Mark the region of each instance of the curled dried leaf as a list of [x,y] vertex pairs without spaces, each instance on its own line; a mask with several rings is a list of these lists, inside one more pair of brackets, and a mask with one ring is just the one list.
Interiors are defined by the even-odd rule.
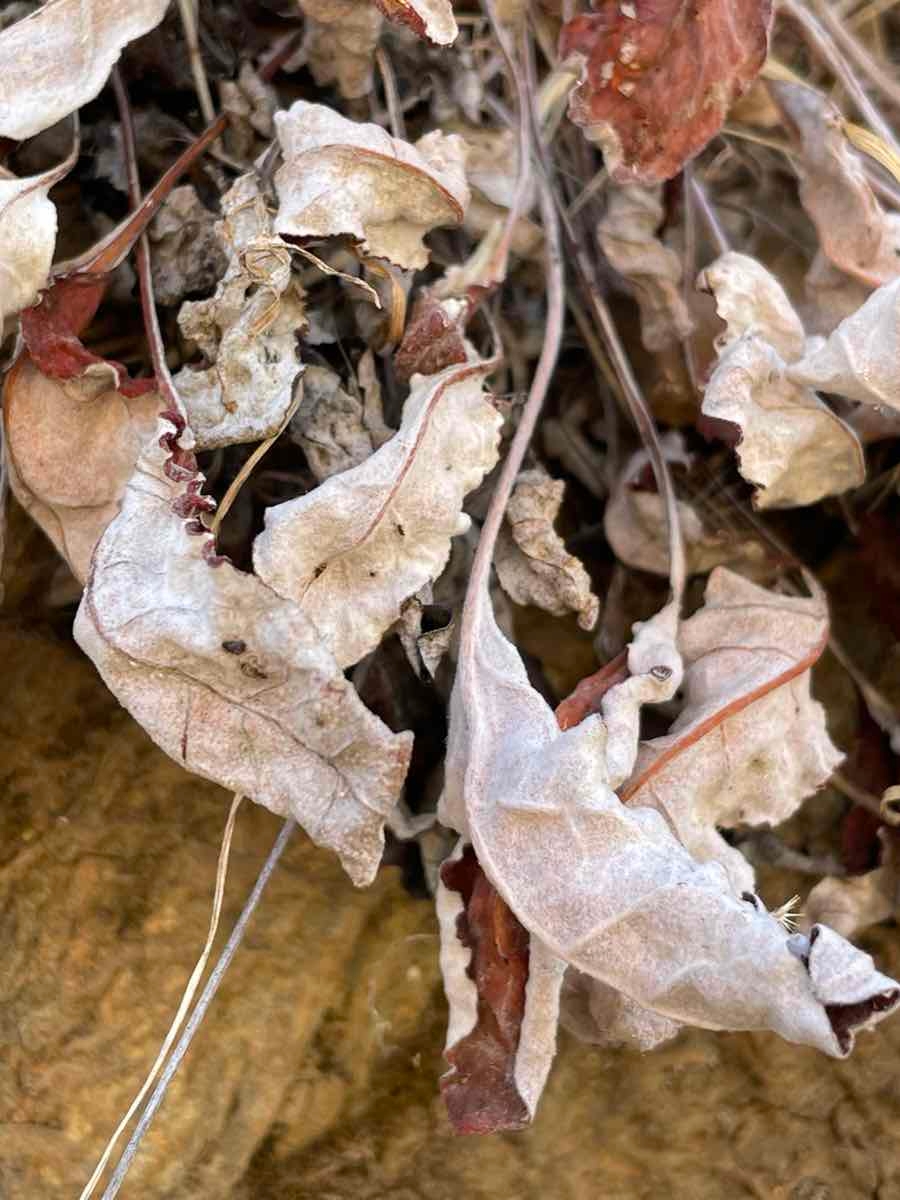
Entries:
[[299,602],[342,667],[353,664],[377,645],[387,628],[397,619],[404,601],[441,573],[449,555],[452,538],[468,529],[469,519],[462,511],[463,497],[478,485],[497,460],[500,416],[483,389],[483,381],[492,364],[477,363],[452,367],[436,376],[415,376],[399,431],[360,466],[331,477],[310,493],[267,510],[265,528],[254,544],[254,564],[258,575],[279,594]]
[[211,299],[183,303],[178,320],[182,334],[196,344],[210,364],[204,367],[184,366],[174,378],[199,447],[208,448],[263,439],[272,435],[280,426],[292,401],[294,384],[301,369],[298,353],[298,337],[306,327],[304,295],[292,272],[291,249],[272,233],[272,221],[255,175],[240,176],[222,200],[223,217],[215,229],[230,262]]
[[142,448],[156,429],[160,398],[154,391],[131,398],[109,388],[98,388],[91,376],[62,381],[46,377],[25,354],[7,375],[3,396],[4,435],[11,487],[18,500],[48,536],[81,583],[86,579],[94,546],[117,513]]
[[542,470],[532,469],[520,473],[506,511],[506,523],[498,539],[495,560],[497,574],[503,588],[515,603],[535,606],[556,616],[576,613],[582,629],[593,629],[599,612],[599,601],[592,591],[590,579],[580,560],[568,553],[554,526],[563,502],[565,485],[563,481],[553,479]]
[[278,814],[293,816],[316,842],[335,851],[356,885],[371,882],[382,854],[384,821],[397,802],[409,761],[411,734],[392,734],[363,704],[299,607],[275,595],[260,579],[241,573],[214,554],[214,544],[199,517],[210,508],[179,417],[165,413],[157,439],[146,449],[126,490],[121,509],[98,544],[75,625],[76,640],[93,661],[109,688],[167,754],[190,770],[256,800]]
[[355,0],[300,0],[300,7],[307,17],[304,51],[316,83],[322,87],[336,82],[342,96],[351,99],[365,97],[372,89],[374,55],[382,25],[382,17],[373,5]]
[[418,269],[427,265],[428,255],[422,239],[433,227],[460,224],[469,198],[464,169],[464,144],[459,137],[434,131],[414,145],[391,137],[377,125],[352,122],[328,107],[298,100],[286,111],[276,114],[276,130],[285,160],[275,177],[280,205],[274,227],[280,235],[299,238],[348,236],[356,240],[364,254],[384,258],[404,269]]
[[448,46],[453,43],[458,35],[458,28],[453,12],[451,0],[374,0],[377,6],[389,20],[405,25],[420,37],[425,38],[437,45]]
[[181,301],[186,294],[206,291],[214,286],[226,270],[228,262],[216,233],[215,217],[201,202],[195,188],[190,184],[175,189],[147,230],[153,247],[152,270],[154,294],[158,304],[169,305]]
[[430,375],[435,374],[454,364],[464,363],[467,359],[464,326],[470,310],[469,303],[455,298],[439,299],[431,289],[422,289],[410,313],[403,339],[395,354],[394,360],[397,377],[405,383],[416,374]]
[[842,936],[849,939],[870,926],[886,920],[896,915],[900,898],[900,884],[895,863],[877,868],[862,875],[846,878],[826,877],[812,888],[804,906],[805,916],[809,922],[826,924]]
[[361,464],[392,435],[393,431],[384,424],[380,403],[344,390],[339,376],[326,367],[306,367],[302,381],[303,395],[298,409],[290,424],[290,436],[303,450],[311,470],[319,482]]
[[692,330],[693,323],[682,293],[682,267],[680,257],[657,236],[664,217],[661,187],[613,186],[607,191],[607,209],[597,228],[598,239],[603,252],[611,264],[631,285],[640,310],[642,342],[651,353],[661,350],[684,339]]
[[130,0],[126,5],[117,0],[49,0],[42,7],[0,32],[0,136],[20,140],[34,136],[96,98],[124,47],[160,24],[170,0]]
[[582,55],[584,62],[582,81],[570,99],[570,116],[603,151],[610,174],[618,182],[655,183],[671,178],[720,130],[730,105],[754,81],[766,58],[772,11],[770,0],[632,0],[592,0],[593,12],[576,16],[562,28],[561,55]]

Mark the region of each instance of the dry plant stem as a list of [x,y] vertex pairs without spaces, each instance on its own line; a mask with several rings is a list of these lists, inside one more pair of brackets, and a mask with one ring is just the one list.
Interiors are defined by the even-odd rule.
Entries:
[[702,214],[709,234],[718,255],[726,254],[731,248],[726,235],[704,188],[691,171],[690,178],[690,187],[692,196]]
[[169,1059],[156,1086],[103,1194],[102,1200],[115,1200],[141,1142],[156,1115],[171,1081],[178,1069],[216,993],[242,939],[248,924],[283,852],[296,827],[296,822],[289,817],[284,823],[225,946]]
[[877,61],[834,13],[826,0],[813,0],[815,9],[819,19],[836,42],[889,101],[895,105],[900,105],[900,85]]
[[218,859],[213,903],[206,941],[186,985],[179,1006],[154,1062],[143,1084],[107,1144],[91,1177],[80,1195],[79,1200],[89,1200],[108,1163],[117,1142],[149,1091],[184,1021],[206,968],[218,928],[220,918],[236,816],[243,797],[236,793],[229,810]]
[[179,0],[179,10],[197,96],[203,118],[208,124],[215,120],[216,115],[207,77],[203,63],[199,45],[196,0]]
[[880,798],[852,781],[840,772],[836,771],[832,775],[829,782],[841,793],[856,804],[877,816],[881,816],[881,803]]
[[379,44],[375,52],[375,59],[381,76],[391,129],[392,136],[399,140],[406,140],[405,122],[396,84],[396,79],[390,59],[383,46]]
[[890,126],[867,95],[832,39],[813,14],[809,12],[802,0],[783,0],[782,9],[801,27],[810,46],[829,67],[850,95],[857,108],[870,126],[894,149],[900,149]]

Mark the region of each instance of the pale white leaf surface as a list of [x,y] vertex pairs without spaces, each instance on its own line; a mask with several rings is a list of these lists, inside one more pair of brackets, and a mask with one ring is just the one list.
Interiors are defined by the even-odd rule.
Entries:
[[700,272],[697,281],[698,290],[713,294],[718,315],[726,323],[726,330],[715,339],[719,354],[746,334],[757,334],[769,344],[785,362],[792,362],[801,357],[805,347],[805,335],[802,323],[778,279],[754,258],[729,250]]
[[118,510],[141,450],[156,429],[161,397],[153,391],[132,399],[110,389],[106,371],[100,383],[89,373],[67,381],[45,377],[24,354],[6,378],[3,397],[5,440],[12,490],[20,503],[50,538],[78,580],[85,582],[94,546]]
[[56,241],[57,227],[57,214],[55,206],[48,196],[49,188],[60,179],[60,168],[54,168],[37,176],[18,178],[0,171],[0,337],[3,332],[4,321],[35,302],[40,292],[47,284]]
[[552,479],[544,470],[531,469],[520,472],[506,511],[506,521],[499,537],[495,555],[495,567],[501,584],[514,603],[535,606],[558,617],[575,612],[582,628],[589,630],[595,626],[599,610],[599,601],[592,591],[590,579],[581,561],[567,552],[565,545],[554,527],[564,496],[564,481]]
[[[681,668],[674,646],[674,612],[668,609],[641,627],[629,651],[630,679],[606,693],[603,712],[560,734],[552,711],[529,684],[521,658],[497,628],[484,590],[474,616],[471,645],[461,658],[453,700],[443,820],[466,825],[482,868],[524,926],[556,956],[673,1021],[717,1029],[771,1029],[789,1039],[841,1057],[851,1049],[854,1029],[869,1024],[898,1004],[900,987],[875,970],[870,958],[820,926],[789,945],[783,927],[760,904],[741,899],[719,863],[697,864],[655,809],[623,806],[614,792],[634,766],[640,705],[672,696],[681,680]],[[859,1003],[858,1010],[837,1010],[828,1006]]]
[[439,46],[450,46],[458,35],[458,27],[453,13],[452,0],[375,0],[376,4],[389,19],[407,26],[419,36],[427,39]]
[[726,844],[718,829],[781,823],[827,780],[843,757],[828,738],[823,707],[810,696],[810,669],[825,647],[828,635],[828,615],[824,595],[803,598],[776,594],[720,567],[710,575],[703,607],[680,627],[678,645],[685,665],[683,710],[666,735],[641,745],[634,775],[620,794],[629,806],[656,807],[696,862],[718,862],[725,868],[735,893],[754,890],[754,872],[742,853]]
[[845,878],[825,877],[811,889],[804,905],[804,916],[809,923],[823,922],[848,939],[870,926],[896,916],[900,899],[900,881],[895,863],[877,868],[862,875]]
[[528,978],[526,986],[525,1007],[514,1066],[514,1080],[516,1088],[533,1119],[555,1056],[559,1021],[561,989],[567,965],[532,935],[529,942]]
[[383,850],[383,824],[397,802],[411,751],[411,734],[394,734],[366,708],[299,607],[273,593],[263,582],[210,555],[212,540],[196,522],[183,519],[206,505],[199,493],[202,477],[172,480],[173,427],[163,419],[157,439],[140,459],[118,515],[99,542],[75,625],[76,640],[94,662],[109,688],[163,750],[191,771],[249,797],[280,815],[293,816],[316,843],[336,851],[352,880],[360,886],[373,879]]
[[811,345],[806,356],[789,368],[789,377],[799,385],[815,388],[867,404],[900,410],[900,278],[876,290],[856,312],[844,320],[824,342],[818,341]]
[[368,395],[364,398],[343,388],[339,375],[327,367],[307,366],[303,376],[303,395],[298,409],[290,424],[290,436],[303,450],[310,468],[319,482],[361,464],[392,435],[393,431],[384,424],[380,402]]
[[222,199],[223,218],[215,228],[230,262],[211,299],[183,303],[178,319],[182,334],[197,345],[211,365],[202,367],[184,366],[175,377],[174,383],[185,406],[199,448],[206,449],[271,437],[280,426],[292,401],[294,384],[301,369],[298,352],[298,337],[306,327],[304,295],[292,273],[291,249],[272,233],[272,221],[255,175],[242,175]]
[[387,628],[399,617],[403,602],[440,574],[448,559],[452,537],[467,530],[471,521],[462,510],[464,496],[476,487],[497,461],[500,416],[482,387],[487,366],[479,363],[451,367],[436,376],[414,376],[399,431],[359,466],[333,476],[306,495],[266,510],[265,527],[254,544],[254,565],[258,576],[281,595],[299,602],[342,668],[356,662],[377,645]]
[[642,342],[649,351],[655,352],[682,340],[692,331],[693,323],[682,293],[682,268],[680,256],[663,243],[657,233],[664,220],[662,188],[611,184],[607,191],[607,208],[597,227],[598,241],[609,262],[631,285],[640,310]]
[[344,235],[356,240],[364,254],[386,259],[405,269],[422,269],[429,261],[423,238],[432,228],[460,224],[469,199],[464,163],[465,145],[461,138],[434,130],[414,145],[391,137],[379,125],[354,123],[327,106],[296,100],[289,110],[276,113],[275,124],[285,162],[274,176],[280,204],[274,227],[278,234],[299,238],[317,238]]
[[0,33],[0,136],[21,140],[47,129],[97,96],[125,45],[158,26],[168,8],[169,0],[49,0],[42,7]]
[[642,1051],[648,1051],[669,1040],[679,1032],[681,1025],[649,1009],[643,1008],[621,992],[570,967],[566,974],[561,995],[560,1023],[581,1042],[612,1047],[624,1046]]
[[316,83],[321,87],[336,83],[343,97],[354,100],[365,96],[372,90],[374,55],[383,21],[380,14],[373,4],[352,0],[300,0],[300,7],[307,18],[303,51]]

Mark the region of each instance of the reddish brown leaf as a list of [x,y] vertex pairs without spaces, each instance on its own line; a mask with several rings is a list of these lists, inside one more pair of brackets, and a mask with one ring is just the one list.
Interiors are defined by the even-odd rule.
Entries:
[[471,306],[457,301],[442,301],[426,288],[419,295],[412,309],[402,341],[395,354],[394,360],[397,377],[405,383],[415,374],[433,375],[452,365],[464,363],[466,358],[463,330]]
[[458,31],[454,17],[452,0],[375,0],[375,4],[388,19],[399,24],[405,25],[421,38],[429,40],[438,45],[450,45],[456,38]]
[[571,97],[570,115],[589,139],[602,146],[611,177],[618,182],[659,182],[673,177],[720,130],[729,107],[756,77],[766,57],[772,12],[771,0],[594,0],[594,12],[574,17],[562,30],[561,54],[585,56],[583,80]]

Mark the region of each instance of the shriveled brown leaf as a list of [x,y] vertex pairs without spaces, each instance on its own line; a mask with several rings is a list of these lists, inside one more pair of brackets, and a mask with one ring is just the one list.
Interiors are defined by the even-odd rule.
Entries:
[[799,153],[794,160],[799,177],[801,203],[815,226],[823,252],[836,267],[868,286],[877,287],[900,276],[900,215],[885,213],[866,178],[861,157],[853,150],[843,132],[843,119],[837,107],[823,95],[811,88],[788,82],[774,81],[769,84],[800,142]]
[[353,664],[376,645],[386,630],[399,616],[402,602],[440,574],[448,559],[452,538],[469,528],[469,519],[462,511],[463,497],[477,485],[497,461],[500,416],[484,391],[485,363],[452,366],[437,376],[415,376],[399,431],[361,465],[328,479],[311,493],[267,510],[265,528],[253,546],[256,573],[279,594],[299,602],[342,667]]
[[568,553],[554,526],[563,502],[565,487],[564,481],[552,479],[544,470],[532,469],[520,472],[506,511],[506,521],[497,543],[495,565],[501,585],[515,603],[535,606],[553,615],[577,614],[579,626],[588,630],[594,628],[599,612],[599,601],[592,591],[590,578],[580,560]]
[[420,37],[425,38],[437,45],[449,46],[456,40],[458,29],[453,12],[452,0],[374,0],[377,6],[389,20],[405,25]]
[[361,464],[392,435],[393,430],[384,425],[382,410],[342,387],[340,377],[328,368],[312,366],[305,369],[302,382],[303,395],[298,409],[290,424],[290,436],[303,450],[311,470],[319,482]]
[[678,643],[685,665],[684,708],[667,735],[642,745],[633,776],[619,794],[631,806],[656,807],[696,861],[722,863],[736,892],[753,889],[753,872],[742,853],[728,846],[717,830],[746,825],[779,824],[826,781],[842,758],[827,736],[824,708],[810,697],[810,669],[824,650],[828,636],[828,612],[821,593],[809,599],[775,594],[721,567],[710,575],[703,607],[681,626]]
[[403,269],[420,269],[427,264],[428,254],[422,240],[425,234],[438,226],[460,224],[469,198],[464,169],[464,146],[460,138],[434,131],[413,145],[391,137],[377,125],[351,122],[329,107],[298,100],[286,111],[276,114],[277,135],[285,160],[275,177],[280,205],[274,227],[278,234],[299,239],[347,236],[358,242],[364,254],[387,259]]
[[431,289],[423,289],[418,296],[410,314],[402,341],[395,354],[394,362],[398,378],[405,383],[415,374],[433,375],[449,366],[465,362],[467,354],[463,329],[470,305],[465,301],[453,298],[439,299]]
[[280,426],[291,403],[294,384],[299,373],[298,338],[306,326],[304,294],[292,272],[291,248],[272,233],[272,220],[254,174],[241,176],[222,199],[223,218],[215,228],[230,262],[211,299],[185,302],[179,313],[179,326],[183,335],[198,346],[210,365],[182,367],[174,381],[187,409],[189,422],[201,449],[267,438]]
[[12,490],[23,507],[46,533],[81,583],[86,579],[93,549],[119,508],[141,450],[156,429],[161,398],[153,391],[129,398],[88,376],[62,381],[44,376],[26,354],[7,375],[3,396],[4,435]]
[[562,28],[561,55],[583,55],[583,77],[570,102],[570,116],[603,151],[610,174],[618,182],[653,183],[672,178],[721,128],[730,104],[751,84],[765,61],[772,10],[770,0],[632,0],[593,0],[593,12],[576,16]]
[[630,284],[640,309],[642,342],[649,351],[655,352],[684,339],[692,331],[693,323],[682,293],[682,265],[678,254],[663,243],[657,235],[664,218],[662,189],[634,185],[612,186],[607,190],[607,209],[597,228],[598,239],[603,252],[611,264]]
[[365,97],[372,89],[374,56],[382,24],[382,17],[374,5],[358,0],[300,0],[300,7],[307,17],[304,51],[316,83],[321,86],[337,83],[342,96],[351,99]]
[[148,232],[152,247],[152,265],[154,292],[157,302],[164,305],[174,304],[184,299],[186,295],[211,289],[225,272],[228,262],[215,230],[215,216],[201,202],[195,188],[190,184],[175,189],[150,226]]
[[75,636],[115,695],[167,754],[190,770],[248,796],[279,814],[294,816],[315,842],[335,850],[356,885],[371,882],[381,857],[384,821],[399,797],[409,758],[412,736],[392,733],[365,707],[298,605],[276,596],[261,580],[238,571],[214,554],[214,544],[198,518],[209,507],[189,449],[181,445],[182,421],[167,413],[127,487],[120,512],[98,544],[75,626]]
[[49,0],[42,7],[0,33],[0,136],[20,140],[34,136],[97,97],[124,46],[159,25],[170,3],[165,0],[75,0]]

